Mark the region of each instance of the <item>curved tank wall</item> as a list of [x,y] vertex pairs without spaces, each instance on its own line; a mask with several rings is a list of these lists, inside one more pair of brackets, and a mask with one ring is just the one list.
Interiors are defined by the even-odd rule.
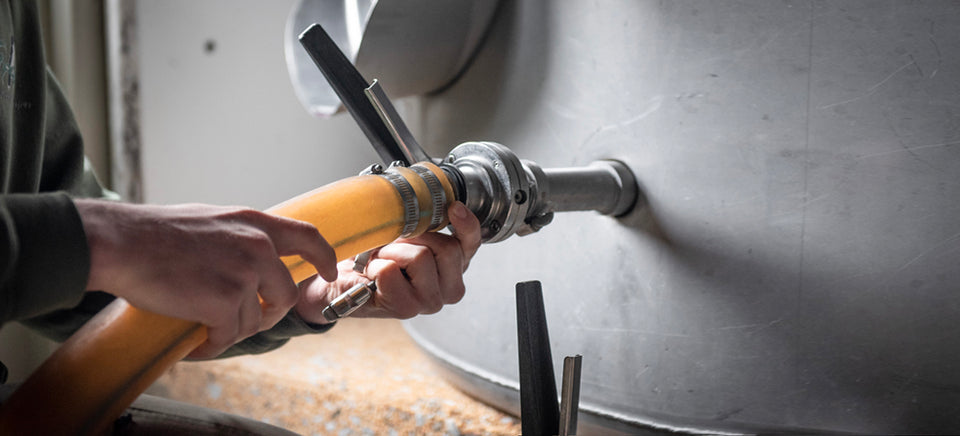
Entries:
[[543,0],[504,3],[475,62],[454,86],[421,101],[422,142],[435,152],[469,140],[495,140],[545,167],[583,165],[600,158],[619,158],[634,169],[649,205],[620,220],[589,213],[563,214],[540,233],[483,247],[467,272],[468,294],[460,304],[406,324],[413,337],[449,368],[454,383],[502,407],[515,407],[517,370],[514,283],[534,279],[542,280],[556,368],[564,355],[583,354],[582,421],[629,433],[652,428],[724,431],[954,432],[960,429],[960,134],[960,7],[954,2],[844,1],[764,1],[596,2]]

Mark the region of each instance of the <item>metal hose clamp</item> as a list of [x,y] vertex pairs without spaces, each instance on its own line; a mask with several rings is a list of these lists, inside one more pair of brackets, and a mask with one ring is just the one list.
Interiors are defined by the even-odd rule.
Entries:
[[385,178],[397,189],[404,207],[404,225],[400,237],[407,237],[413,235],[417,227],[420,213],[419,206],[414,190],[408,181],[400,174],[389,169],[385,172],[377,175]]
[[430,224],[427,231],[432,231],[438,229],[444,221],[445,212],[444,207],[446,203],[446,194],[440,181],[434,173],[426,167],[416,165],[409,167],[416,172],[426,184],[431,195],[432,206],[432,212]]

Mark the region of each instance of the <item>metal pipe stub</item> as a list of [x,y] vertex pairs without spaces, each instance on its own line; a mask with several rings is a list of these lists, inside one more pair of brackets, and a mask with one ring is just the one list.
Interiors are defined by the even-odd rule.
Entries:
[[[455,147],[444,162],[453,166],[461,173],[465,197],[462,201],[477,216],[481,224],[481,237],[484,242],[496,242],[506,239],[522,226],[530,208],[531,202],[526,201],[531,187],[531,181],[517,156],[505,146],[491,142],[468,142]],[[525,201],[513,201],[514,196],[523,196]]]
[[621,216],[632,210],[637,200],[639,191],[634,175],[624,163],[613,160],[600,160],[583,167],[543,169],[534,162],[522,161],[507,147],[493,142],[467,142],[453,149],[443,163],[448,172],[454,167],[459,174],[455,178],[460,198],[481,222],[483,242],[499,242],[514,234],[523,236],[537,231],[552,221],[555,212],[594,210],[606,215]]

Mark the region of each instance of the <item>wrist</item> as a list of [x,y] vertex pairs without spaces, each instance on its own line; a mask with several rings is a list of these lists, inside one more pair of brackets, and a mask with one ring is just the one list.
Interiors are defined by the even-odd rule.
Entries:
[[87,291],[104,290],[110,287],[107,279],[111,276],[110,269],[112,253],[116,248],[110,233],[116,233],[117,221],[111,221],[110,216],[116,214],[116,208],[123,207],[121,203],[100,200],[84,199],[75,199],[74,203],[80,216],[87,242],[90,260],[90,269],[86,289]]
[[307,311],[303,311],[299,309],[295,309],[293,312],[298,318],[308,325],[322,327],[333,323],[321,315],[316,317],[310,315]]

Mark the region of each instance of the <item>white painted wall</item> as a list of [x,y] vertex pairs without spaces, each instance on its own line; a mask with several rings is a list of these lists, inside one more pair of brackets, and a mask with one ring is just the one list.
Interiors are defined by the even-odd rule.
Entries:
[[140,53],[144,198],[149,203],[197,202],[244,205],[262,209],[313,188],[355,173],[378,159],[355,123],[346,113],[327,119],[312,118],[301,108],[288,77],[283,52],[283,30],[293,1],[237,0],[170,0],[161,2],[139,1]]

